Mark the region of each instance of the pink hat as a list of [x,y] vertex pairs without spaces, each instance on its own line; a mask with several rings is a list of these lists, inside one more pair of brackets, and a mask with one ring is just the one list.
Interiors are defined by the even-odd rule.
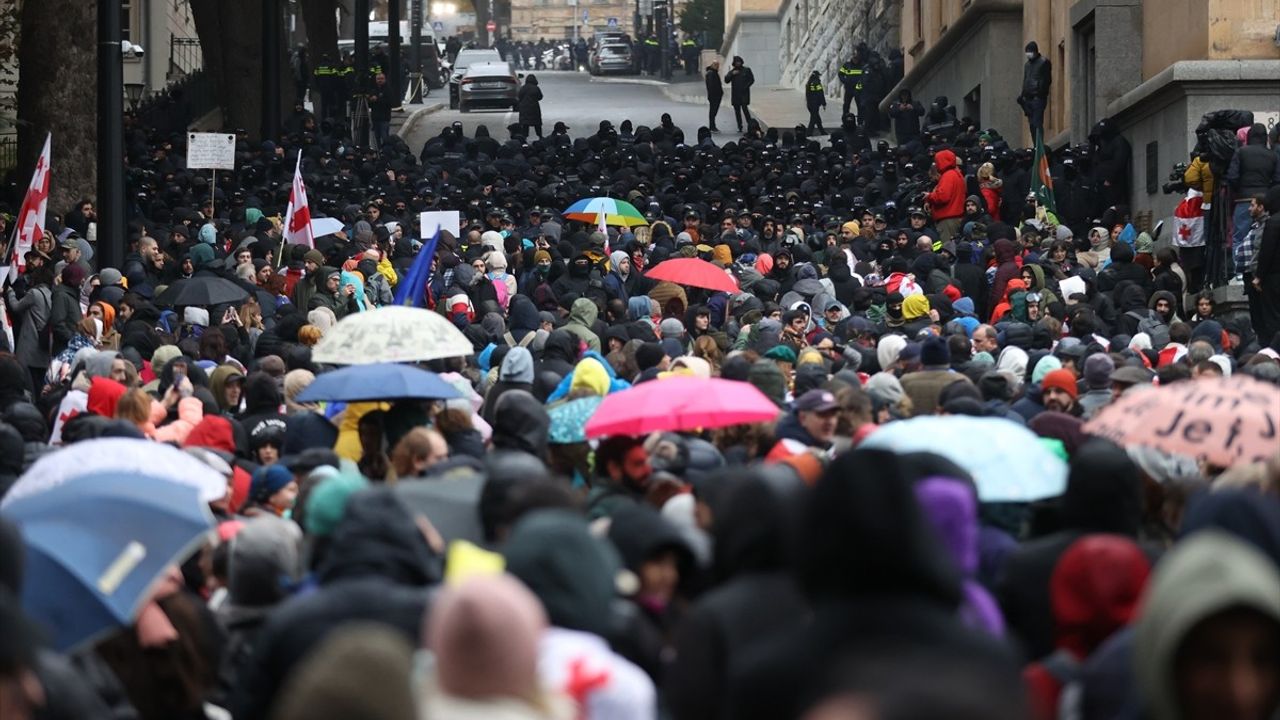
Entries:
[[541,697],[537,668],[539,639],[547,624],[546,614],[537,598],[519,581],[508,575],[471,578],[459,586],[445,588],[431,608],[426,627],[425,645],[436,654],[438,685],[444,693],[458,698],[485,699],[510,697],[537,703]]

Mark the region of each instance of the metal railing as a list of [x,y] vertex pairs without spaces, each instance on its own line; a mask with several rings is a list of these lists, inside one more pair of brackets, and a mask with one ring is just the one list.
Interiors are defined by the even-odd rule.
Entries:
[[7,171],[17,166],[17,140],[16,135],[0,136],[0,172]]
[[203,58],[199,38],[194,38],[171,36],[169,52],[169,79],[176,80],[203,68]]
[[162,134],[181,133],[188,129],[191,124],[217,107],[216,92],[211,78],[203,69],[197,69],[140,103],[135,112],[137,120],[143,127],[152,128]]

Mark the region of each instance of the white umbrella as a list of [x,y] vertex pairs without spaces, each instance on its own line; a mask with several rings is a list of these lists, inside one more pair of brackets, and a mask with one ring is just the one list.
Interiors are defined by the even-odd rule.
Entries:
[[313,349],[312,358],[315,362],[340,365],[357,365],[377,363],[417,362],[443,358],[468,356],[475,352],[471,342],[451,323],[441,315],[426,309],[400,306],[389,306],[369,311],[348,315],[329,330]]
[[42,493],[75,478],[95,473],[110,472],[151,476],[197,488],[201,501],[208,502],[223,497],[227,487],[226,477],[192,455],[165,444],[146,440],[127,438],[102,438],[75,443],[44,456],[31,466],[13,485],[0,502],[2,508],[21,498]]

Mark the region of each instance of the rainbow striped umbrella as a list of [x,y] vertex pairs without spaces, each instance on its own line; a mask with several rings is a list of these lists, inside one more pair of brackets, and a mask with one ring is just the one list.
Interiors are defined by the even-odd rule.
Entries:
[[609,225],[636,226],[649,224],[648,220],[632,205],[626,201],[605,197],[584,198],[576,202],[563,212],[565,219],[591,223],[597,223],[602,212],[604,216],[604,224]]

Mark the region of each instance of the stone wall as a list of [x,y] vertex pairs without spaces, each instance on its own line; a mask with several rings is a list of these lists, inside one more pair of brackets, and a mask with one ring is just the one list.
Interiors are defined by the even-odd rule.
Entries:
[[781,61],[780,84],[802,89],[811,71],[820,70],[829,98],[838,98],[841,92],[837,72],[840,65],[851,56],[854,47],[863,42],[886,58],[890,51],[899,47],[899,21],[902,4],[889,0],[791,0],[782,8],[780,57]]

